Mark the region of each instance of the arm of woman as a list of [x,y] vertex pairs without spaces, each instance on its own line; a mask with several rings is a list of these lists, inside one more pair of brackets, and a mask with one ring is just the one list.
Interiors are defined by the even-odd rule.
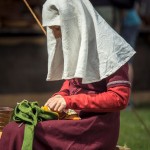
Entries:
[[117,111],[123,109],[127,106],[130,94],[130,83],[128,79],[128,66],[127,64],[122,67],[115,73],[108,78],[106,79],[107,83],[107,91],[102,93],[96,94],[80,94],[68,96],[63,96],[66,102],[66,106],[67,108],[83,110],[87,111],[104,112],[108,112]]
[[65,96],[64,99],[65,99],[67,108],[83,110],[87,111],[104,112],[108,112],[117,111],[123,109],[127,106],[130,93],[130,88],[126,86],[118,86],[114,87],[108,88],[107,92],[106,92],[99,94],[81,94],[69,96]]
[[59,95],[64,96],[68,96],[69,94],[69,81],[67,80],[65,80],[59,92],[56,93],[52,96]]

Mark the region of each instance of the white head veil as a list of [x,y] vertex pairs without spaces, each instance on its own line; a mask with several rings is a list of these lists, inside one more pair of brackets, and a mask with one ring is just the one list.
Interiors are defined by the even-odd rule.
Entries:
[[[43,11],[42,15],[43,19],[43,26],[47,26],[47,32],[48,54],[48,70],[47,79],[48,81],[65,79],[78,78],[82,78],[82,83],[90,83],[99,81],[109,76],[119,69],[123,65],[135,54],[135,52],[130,45],[113,30],[106,22],[96,11],[88,0],[47,0],[43,6]],[[52,30],[48,27],[54,25],[61,25],[62,39],[56,39],[53,35]]]

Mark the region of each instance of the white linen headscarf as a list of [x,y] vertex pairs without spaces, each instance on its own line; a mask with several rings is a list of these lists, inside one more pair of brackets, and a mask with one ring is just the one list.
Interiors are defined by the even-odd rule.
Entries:
[[[89,0],[47,0],[43,6],[42,16],[43,20],[43,26],[47,26],[47,36],[48,52],[48,69],[47,80],[49,81],[65,79],[78,78],[82,78],[82,83],[90,83],[99,81],[109,76],[115,72],[131,58],[135,53],[133,49],[120,35],[116,33],[96,11],[93,7]],[[62,34],[62,39],[55,39],[51,29],[48,27],[53,25],[60,25]]]

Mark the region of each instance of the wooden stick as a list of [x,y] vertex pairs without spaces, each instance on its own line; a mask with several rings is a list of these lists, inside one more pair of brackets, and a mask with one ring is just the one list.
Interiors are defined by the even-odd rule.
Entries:
[[27,1],[25,0],[23,0],[26,5],[33,16],[37,22],[39,26],[42,30],[45,35],[47,35],[47,34],[45,30],[40,22],[33,11],[32,10]]

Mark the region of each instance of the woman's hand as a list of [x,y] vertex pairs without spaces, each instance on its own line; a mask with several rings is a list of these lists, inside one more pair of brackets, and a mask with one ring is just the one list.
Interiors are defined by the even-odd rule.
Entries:
[[62,112],[66,107],[66,102],[62,96],[61,95],[57,95],[49,99],[48,100],[45,104],[47,106],[53,111]]

